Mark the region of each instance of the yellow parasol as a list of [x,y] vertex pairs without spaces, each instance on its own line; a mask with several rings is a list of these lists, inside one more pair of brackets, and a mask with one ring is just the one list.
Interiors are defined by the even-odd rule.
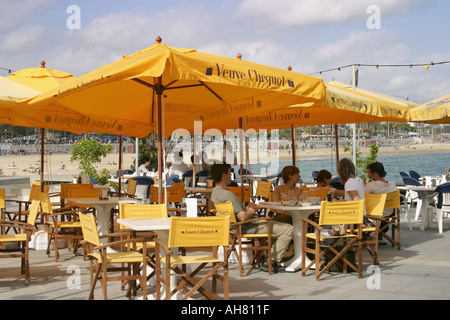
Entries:
[[318,78],[245,61],[198,52],[192,49],[176,48],[161,44],[161,40],[158,36],[157,44],[79,77],[77,80],[49,91],[31,100],[17,109],[18,113],[29,118],[22,125],[43,127],[70,131],[78,129],[88,132],[101,132],[122,135],[126,134],[140,138],[146,136],[153,130],[157,130],[158,138],[158,171],[162,182],[162,138],[171,134],[174,129],[183,128],[191,131],[194,127],[194,121],[201,121],[207,125],[241,117],[260,111],[268,110],[301,103],[319,103],[325,98],[325,87],[322,80]]
[[31,98],[37,96],[40,92],[11,80],[4,77],[0,77],[0,123],[11,123],[12,113],[14,108],[16,104],[20,102]]
[[[26,87],[30,93],[30,96],[24,98],[28,98],[28,99],[68,82],[72,81],[75,77],[68,73],[53,69],[49,69],[45,67],[45,61],[41,61],[41,68],[29,68],[14,72],[11,76],[6,77],[9,81],[14,82],[17,86]],[[41,184],[41,188],[43,188],[44,168],[44,128],[46,127],[28,124],[25,117],[19,113],[14,112],[21,103],[20,101],[25,99],[19,99],[14,103],[2,105],[0,110],[1,112],[0,122],[18,126],[41,127],[41,168],[40,172]],[[72,131],[79,134],[82,131]]]
[[[375,122],[393,121],[396,122],[404,122],[408,121],[409,117],[410,108],[418,105],[409,101],[403,100],[358,88],[355,92],[347,85],[334,81],[326,84],[327,91],[325,101],[320,104],[300,104],[253,114],[246,116],[246,120],[247,128],[258,129],[276,129],[289,128],[293,124],[297,126],[303,126]],[[236,120],[224,121],[219,124],[215,124],[216,128],[220,130],[236,127]],[[204,124],[205,129],[209,129]]]
[[450,123],[450,94],[441,97],[433,100],[425,104],[419,106],[415,108],[410,111],[410,121],[417,122],[424,122],[430,124],[439,124]]
[[52,89],[76,78],[71,74],[61,71],[53,69],[49,69],[45,67],[45,61],[41,61],[41,67],[37,68],[33,68],[23,69],[15,72],[10,76],[6,77],[9,79],[16,82],[40,92],[44,92],[48,90]]
[[144,137],[157,128],[157,112],[156,103],[158,95],[164,95],[165,136],[170,135],[174,129],[181,128],[192,130],[195,120],[199,120],[208,125],[236,118],[257,112],[305,102],[317,103],[323,101],[325,94],[325,87],[321,79],[237,59],[202,53],[195,50],[172,47],[158,43],[148,48],[86,74],[76,80],[36,97],[17,111],[26,113],[27,121],[23,124],[70,131],[77,128],[87,132],[101,132],[113,134],[134,136],[140,138]]

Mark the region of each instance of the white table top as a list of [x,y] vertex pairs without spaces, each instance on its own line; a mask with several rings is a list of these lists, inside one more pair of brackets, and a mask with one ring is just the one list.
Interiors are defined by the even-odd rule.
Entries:
[[320,210],[320,203],[318,206],[317,204],[313,205],[309,203],[303,203],[299,205],[293,205],[295,206],[287,205],[282,205],[281,203],[275,202],[262,202],[257,204],[257,207],[262,208],[271,208],[283,211],[289,211],[310,210]]
[[132,219],[117,219],[118,223],[131,229],[135,231],[149,231],[166,230],[170,230],[170,218],[134,218]]
[[124,201],[136,203],[139,201],[126,197],[110,197],[107,199],[102,200],[97,197],[77,197],[75,198],[68,198],[68,200],[79,204],[94,205],[102,205],[113,204],[117,204],[121,201]]

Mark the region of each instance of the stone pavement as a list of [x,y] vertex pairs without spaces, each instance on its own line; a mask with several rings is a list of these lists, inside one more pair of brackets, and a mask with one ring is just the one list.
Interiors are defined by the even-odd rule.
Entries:
[[[239,277],[237,264],[230,264],[230,299],[239,301],[246,300],[342,300],[450,300],[450,231],[444,230],[444,234],[439,234],[436,229],[428,229],[421,231],[417,226],[410,231],[406,222],[402,222],[401,233],[402,249],[398,250],[388,245],[380,246],[379,271],[370,271],[371,260],[366,250],[363,254],[363,278],[359,280],[356,274],[326,273],[319,282],[314,280],[313,270],[302,278],[301,272],[276,274],[271,276],[261,270],[255,270],[243,277]],[[44,251],[31,250],[31,281],[27,287],[19,276],[20,259],[0,259],[0,300],[86,300],[89,292],[89,261],[83,261],[82,256],[75,256],[66,249],[61,249],[61,260],[55,264],[53,256],[49,258]],[[109,300],[126,300],[125,292],[121,291],[117,282],[109,283],[108,291]],[[97,284],[95,299],[102,300],[100,284]],[[447,227],[450,221],[446,221]]]

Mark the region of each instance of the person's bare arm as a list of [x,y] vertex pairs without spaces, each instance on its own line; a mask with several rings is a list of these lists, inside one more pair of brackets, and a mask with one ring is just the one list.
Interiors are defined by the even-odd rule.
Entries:
[[348,191],[348,193],[352,200],[360,200],[360,197],[357,191],[355,190],[350,190],[352,191]]
[[253,217],[256,212],[256,205],[252,203],[251,203],[247,206],[247,210],[238,212],[236,215],[237,218],[240,222],[245,221]]

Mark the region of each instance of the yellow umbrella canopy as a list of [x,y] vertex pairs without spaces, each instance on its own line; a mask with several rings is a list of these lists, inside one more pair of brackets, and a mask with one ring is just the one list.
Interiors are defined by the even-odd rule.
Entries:
[[[40,68],[29,68],[14,72],[12,75],[1,79],[0,100],[0,122],[18,126],[25,126],[38,127],[33,124],[27,124],[27,115],[22,120],[23,114],[13,112],[22,103],[44,92],[76,79],[73,75],[59,70],[45,68],[45,62],[42,60]],[[1,98],[7,95],[8,99]],[[78,129],[77,133],[82,132]]]
[[31,98],[37,96],[40,92],[11,80],[4,77],[0,77],[0,123],[11,123],[12,115],[12,111],[15,105],[20,102]]
[[414,122],[424,122],[430,124],[439,124],[450,123],[450,94],[441,97],[433,100],[425,104],[419,106],[415,108],[410,111],[410,120]]
[[4,77],[0,77],[0,105],[7,104],[17,103],[31,98],[37,96],[40,92],[29,87],[20,84],[16,82]]
[[[86,74],[69,83],[49,91],[33,99],[16,110],[27,118],[23,125],[36,126],[70,131],[76,129],[88,132],[101,132],[120,135],[128,135],[140,138],[157,129],[158,115],[165,128],[164,133],[167,137],[177,128],[193,129],[195,120],[202,121],[206,126],[248,115],[254,113],[300,103],[319,103],[325,98],[325,87],[322,80],[318,78],[236,59],[198,52],[191,49],[177,48],[158,43],[148,48]],[[164,106],[159,110],[157,101]]]
[[41,67],[37,68],[33,68],[23,69],[15,72],[10,76],[6,77],[11,80],[40,92],[44,92],[59,86],[72,80],[75,78],[73,75],[59,70],[45,68],[45,63],[43,60],[41,63]]
[[[297,126],[306,126],[330,124],[339,124],[392,121],[397,122],[406,122],[409,118],[409,109],[418,104],[358,88],[354,92],[350,86],[334,81],[326,84],[327,91],[325,100],[320,104],[300,104],[249,115],[246,118],[246,124],[247,128],[260,129],[274,129],[289,128],[293,124]],[[236,128],[236,121],[224,122],[216,125],[219,130],[230,128]],[[207,125],[204,129],[210,129]]]

